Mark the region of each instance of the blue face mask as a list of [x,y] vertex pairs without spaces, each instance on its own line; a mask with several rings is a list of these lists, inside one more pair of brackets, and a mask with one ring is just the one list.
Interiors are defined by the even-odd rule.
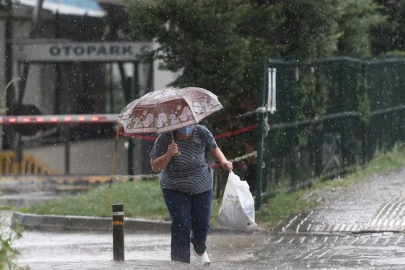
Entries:
[[183,135],[188,135],[192,133],[194,129],[194,126],[188,126],[184,127],[177,130]]

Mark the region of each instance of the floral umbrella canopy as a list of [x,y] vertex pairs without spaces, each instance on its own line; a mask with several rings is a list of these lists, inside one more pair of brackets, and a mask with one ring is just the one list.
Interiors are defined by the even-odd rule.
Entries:
[[133,101],[126,106],[118,116],[118,122],[124,129],[125,133],[163,133],[175,130],[190,125],[196,124],[206,117],[223,108],[216,95],[205,89],[193,87],[179,89],[175,88],[168,88],[148,93],[142,97]]

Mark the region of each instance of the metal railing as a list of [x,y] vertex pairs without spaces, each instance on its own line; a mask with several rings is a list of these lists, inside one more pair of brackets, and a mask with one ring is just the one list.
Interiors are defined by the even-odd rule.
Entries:
[[[259,117],[259,137],[263,139],[262,146],[262,155],[258,154],[258,165],[257,173],[259,182],[256,187],[263,193],[273,193],[282,182],[288,180],[291,189],[302,187],[319,177],[329,178],[344,173],[350,168],[361,166],[371,159],[377,149],[390,149],[397,142],[403,141],[405,133],[405,78],[405,60],[401,58],[395,59],[385,59],[361,60],[344,57],[342,58],[331,58],[314,61],[304,66],[295,61],[285,61],[278,59],[268,59],[263,62],[263,75],[260,94],[261,106],[266,106],[268,83],[268,68],[276,69],[277,111],[273,114],[263,111]],[[305,87],[314,87],[313,94],[326,96],[324,103],[325,111],[321,115],[303,118],[303,115],[317,115],[314,108],[302,103],[302,92]],[[303,84],[305,74],[311,77],[312,86]],[[256,204],[260,209],[260,199],[257,195]],[[260,149],[260,139],[256,148]],[[266,130],[266,123],[271,129]]]

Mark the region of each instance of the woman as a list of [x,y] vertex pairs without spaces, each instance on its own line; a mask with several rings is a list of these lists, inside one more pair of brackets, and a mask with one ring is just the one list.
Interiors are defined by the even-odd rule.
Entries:
[[161,173],[160,183],[165,201],[172,220],[171,229],[171,260],[181,262],[190,263],[190,241],[193,245],[194,252],[202,265],[209,266],[210,261],[206,251],[206,240],[210,225],[210,216],[213,188],[213,173],[206,156],[210,155],[220,163],[223,169],[229,171],[233,170],[232,163],[227,160],[222,152],[218,147],[212,134],[205,126],[200,125],[198,126],[189,126],[179,129],[171,134],[170,132],[162,134],[158,137],[150,153],[152,171]]

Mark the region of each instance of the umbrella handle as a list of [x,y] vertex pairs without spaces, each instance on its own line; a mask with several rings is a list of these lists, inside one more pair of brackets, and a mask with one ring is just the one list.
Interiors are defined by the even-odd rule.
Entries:
[[[175,142],[173,134],[173,130],[171,133],[172,138],[172,142]],[[181,155],[180,152],[178,152],[173,155],[175,156],[180,156]]]

